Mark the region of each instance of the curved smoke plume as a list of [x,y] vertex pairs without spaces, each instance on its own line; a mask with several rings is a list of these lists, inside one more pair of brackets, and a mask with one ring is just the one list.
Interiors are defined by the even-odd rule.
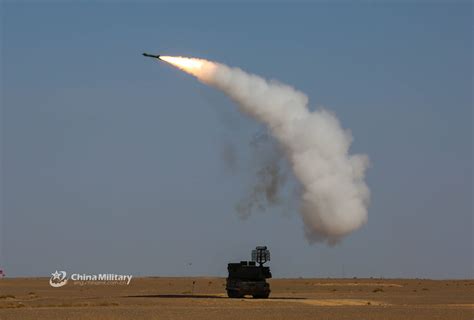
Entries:
[[352,141],[351,132],[343,130],[335,114],[323,109],[312,112],[308,109],[308,99],[306,95],[289,86],[273,81],[268,81],[258,76],[247,73],[237,68],[231,68],[221,64],[199,59],[175,57],[160,57],[164,60],[195,76],[201,81],[222,91],[238,104],[241,111],[267,126],[273,137],[278,141],[285,153],[294,174],[302,186],[300,212],[305,225],[305,233],[309,242],[326,241],[331,244],[338,242],[341,238],[363,225],[367,220],[367,210],[370,192],[364,180],[364,175],[369,163],[368,156],[359,154],[349,155],[349,148]]

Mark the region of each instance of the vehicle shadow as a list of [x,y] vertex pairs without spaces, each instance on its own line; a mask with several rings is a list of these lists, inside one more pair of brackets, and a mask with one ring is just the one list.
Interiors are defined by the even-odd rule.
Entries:
[[[218,295],[192,294],[156,294],[152,295],[135,295],[123,296],[129,298],[178,298],[209,299],[232,299],[225,296]],[[266,299],[257,299],[260,300],[303,300],[308,298],[300,297],[280,297],[276,296],[274,297],[270,297]],[[248,299],[253,299],[250,295]]]
[[184,294],[157,294],[153,295],[134,295],[126,296],[124,297],[133,298],[193,298],[212,299],[225,299],[228,297],[222,296],[214,295]]

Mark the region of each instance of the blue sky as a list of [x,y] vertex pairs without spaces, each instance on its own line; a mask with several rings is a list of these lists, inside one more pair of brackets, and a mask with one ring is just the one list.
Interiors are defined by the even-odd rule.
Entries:
[[[473,277],[472,126],[472,3],[466,2],[430,4],[426,3],[250,4],[208,4],[110,3],[42,4],[2,2],[1,72],[2,106],[2,213],[0,233],[0,264],[10,276],[47,275],[57,269],[85,273],[113,272],[140,275],[225,275],[227,261],[248,259],[253,246],[266,243],[272,253],[271,267],[275,277],[332,277],[345,276],[462,278]],[[194,56],[214,60],[292,85],[309,96],[311,108],[322,106],[335,112],[344,127],[350,129],[355,139],[350,152],[368,154],[372,164],[366,179],[372,193],[368,223],[335,247],[308,244],[303,235],[303,225],[291,198],[284,201],[289,206],[271,208],[242,221],[233,209],[254,177],[254,151],[249,143],[263,128],[237,112],[235,105],[220,93],[171,67],[140,56],[143,51],[171,55]],[[229,170],[222,158],[223,150],[230,144],[238,156],[237,170]]]

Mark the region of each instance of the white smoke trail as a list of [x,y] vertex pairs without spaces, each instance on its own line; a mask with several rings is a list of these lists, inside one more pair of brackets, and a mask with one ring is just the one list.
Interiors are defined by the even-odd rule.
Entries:
[[352,141],[351,132],[343,130],[335,114],[323,109],[312,112],[308,109],[308,99],[306,95],[286,85],[273,81],[268,81],[258,76],[247,73],[239,69],[204,60],[178,57],[161,57],[166,61],[197,77],[201,81],[222,91],[238,104],[242,112],[266,125],[271,133],[282,146],[290,163],[294,174],[303,187],[301,199],[300,212],[305,225],[305,233],[309,242],[326,241],[331,244],[337,243],[341,238],[363,225],[367,220],[367,207],[369,202],[370,192],[364,181],[364,174],[369,164],[368,156],[364,155],[349,155],[349,148]]

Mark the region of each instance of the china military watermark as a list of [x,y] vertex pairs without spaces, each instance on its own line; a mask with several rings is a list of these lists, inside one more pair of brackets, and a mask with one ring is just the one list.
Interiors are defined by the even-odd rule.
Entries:
[[93,274],[77,273],[73,273],[68,277],[66,271],[60,271],[56,270],[51,276],[49,283],[52,287],[61,287],[67,284],[68,282],[74,285],[78,285],[82,286],[89,285],[129,285],[133,277],[132,275],[118,274],[109,273]]

